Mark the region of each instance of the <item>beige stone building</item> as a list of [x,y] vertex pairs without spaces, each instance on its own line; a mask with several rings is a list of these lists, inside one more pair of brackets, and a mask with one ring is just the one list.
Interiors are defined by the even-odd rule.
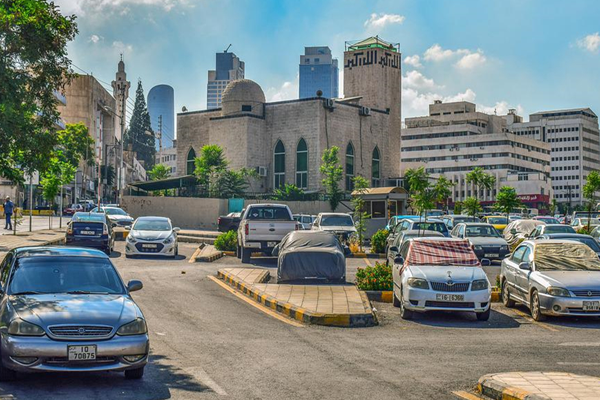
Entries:
[[322,191],[322,177],[319,170],[324,149],[335,146],[340,148],[340,162],[344,169],[344,181],[340,184],[348,190],[352,189],[352,177],[362,175],[371,181],[373,186],[381,186],[400,176],[400,125],[401,60],[398,46],[387,43],[377,38],[370,38],[360,42],[346,45],[344,56],[344,99],[312,98],[268,103],[260,86],[253,81],[244,79],[230,82],[223,94],[221,109],[184,112],[177,115],[177,170],[179,174],[192,174],[194,169],[194,161],[205,144],[221,145],[232,168],[254,168],[261,176],[250,190],[256,192],[269,192],[285,183],[294,184],[308,191]]
[[542,208],[550,201],[552,194],[552,183],[550,177],[550,145],[541,141],[513,134],[508,131],[505,118],[476,111],[475,104],[467,102],[444,103],[437,101],[429,106],[429,116],[406,118],[406,128],[402,130],[402,175],[409,168],[424,167],[434,177],[443,175],[455,182],[454,191],[450,202],[462,201],[467,197],[476,196],[476,188],[466,182],[466,174],[476,167],[481,167],[496,177],[496,187],[490,191],[483,191],[478,196],[486,206],[493,202],[500,187],[511,186],[515,188],[522,201],[531,208]]

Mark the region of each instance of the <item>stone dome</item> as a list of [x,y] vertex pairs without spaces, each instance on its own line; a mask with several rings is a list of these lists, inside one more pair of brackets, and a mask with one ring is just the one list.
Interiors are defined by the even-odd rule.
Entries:
[[266,102],[264,93],[260,86],[255,81],[244,79],[231,81],[222,93],[222,115],[227,115],[244,114],[248,113],[263,116],[263,104]]

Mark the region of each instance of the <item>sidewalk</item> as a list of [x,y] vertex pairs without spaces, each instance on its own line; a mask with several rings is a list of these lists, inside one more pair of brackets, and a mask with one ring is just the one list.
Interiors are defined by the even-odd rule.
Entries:
[[[49,216],[32,216],[32,231],[49,230]],[[29,233],[29,216],[25,215],[20,221],[20,223],[17,227],[17,234],[24,233]],[[59,217],[55,216],[52,219],[51,229],[57,229],[59,226]],[[6,235],[12,235],[14,231],[3,230],[5,229],[0,229],[0,237]],[[62,226],[64,228],[71,218],[70,216],[63,216]],[[0,221],[3,224],[0,228],[4,228],[4,221],[3,217]],[[14,225],[14,219],[13,222]]]
[[589,376],[585,376],[568,373],[552,372],[512,372],[486,375],[479,379],[478,388],[480,393],[494,399],[548,400],[587,400],[600,399],[600,378]]
[[4,258],[5,253],[14,248],[28,246],[40,246],[58,244],[63,242],[65,237],[65,227],[61,230],[57,229],[53,230],[40,230],[33,232],[20,232],[15,235],[6,235],[0,236],[0,260]]

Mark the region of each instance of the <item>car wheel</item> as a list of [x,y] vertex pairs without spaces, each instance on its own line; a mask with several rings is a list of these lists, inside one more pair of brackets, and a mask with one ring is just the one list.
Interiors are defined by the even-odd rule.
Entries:
[[538,321],[544,321],[546,318],[546,316],[542,314],[540,304],[538,292],[534,290],[531,295],[530,304],[530,309],[533,320]]
[[241,248],[239,244],[236,247],[236,256],[239,260],[241,257]]
[[7,382],[16,380],[17,376],[17,375],[16,371],[9,369],[5,367],[0,358],[0,381],[3,382]]
[[405,308],[404,301],[402,293],[402,287],[400,291],[401,292],[401,296],[399,300],[400,306],[400,314],[401,318],[405,320],[409,320],[413,318],[413,311],[409,310]]
[[112,252],[112,250],[110,246],[108,247],[107,247],[104,251],[106,255],[110,256]]
[[135,369],[127,370],[124,372],[126,380],[127,379],[140,379],[143,377],[144,373],[144,367],[143,367]]
[[243,247],[241,247],[241,262],[244,263],[249,263],[250,261],[251,253],[251,249],[247,249]]
[[515,301],[510,298],[509,290],[508,285],[506,280],[504,280],[502,284],[501,293],[502,297],[503,305],[508,308],[511,308],[515,306]]
[[393,298],[393,302],[392,302],[394,307],[400,307],[400,302],[396,295],[394,289],[392,292]]
[[178,256],[178,245],[176,245],[174,255],[177,256]]
[[491,306],[487,311],[479,313],[476,313],[477,320],[480,321],[488,321],[490,316],[491,310]]

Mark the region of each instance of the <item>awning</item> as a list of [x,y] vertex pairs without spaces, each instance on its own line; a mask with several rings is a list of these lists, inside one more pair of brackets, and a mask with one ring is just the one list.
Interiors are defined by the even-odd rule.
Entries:
[[129,186],[134,187],[138,189],[146,191],[150,191],[170,189],[174,189],[187,187],[191,187],[197,185],[197,178],[193,175],[184,175],[186,176],[181,176],[164,179],[160,180],[150,181],[143,181],[130,183]]

